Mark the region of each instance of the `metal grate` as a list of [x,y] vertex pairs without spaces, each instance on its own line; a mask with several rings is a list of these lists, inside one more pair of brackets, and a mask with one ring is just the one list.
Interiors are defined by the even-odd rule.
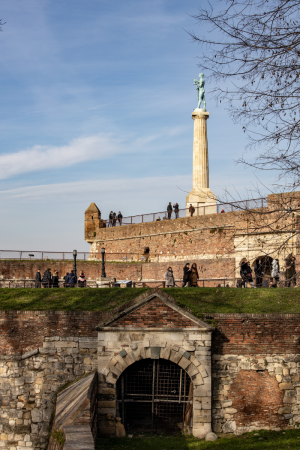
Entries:
[[117,385],[117,398],[118,412],[128,432],[133,431],[148,431],[165,432],[178,431],[188,425],[191,419],[192,403],[192,384],[189,376],[181,367],[170,361],[159,359],[145,359],[135,363],[125,370],[119,379]]

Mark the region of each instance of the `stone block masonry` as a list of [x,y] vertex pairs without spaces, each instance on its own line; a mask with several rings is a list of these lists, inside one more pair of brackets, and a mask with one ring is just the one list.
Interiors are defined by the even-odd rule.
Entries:
[[[130,365],[141,359],[159,357],[176,363],[192,378],[194,389],[193,405],[194,417],[194,433],[201,437],[212,427],[213,431],[223,433],[237,433],[264,428],[273,429],[298,428],[300,423],[300,314],[203,314],[203,320],[211,319],[216,329],[209,331],[190,327],[190,316],[185,311],[180,318],[176,304],[162,307],[155,298],[151,302],[142,304],[135,310],[135,300],[126,312],[119,309],[108,313],[76,311],[70,312],[44,311],[0,312],[0,448],[14,450],[26,448],[44,449],[48,440],[50,419],[54,409],[56,394],[59,388],[85,374],[97,369],[99,374],[98,396],[99,432],[114,434],[117,414],[116,393],[116,382],[121,373]],[[96,325],[107,323],[107,331],[96,331]]]

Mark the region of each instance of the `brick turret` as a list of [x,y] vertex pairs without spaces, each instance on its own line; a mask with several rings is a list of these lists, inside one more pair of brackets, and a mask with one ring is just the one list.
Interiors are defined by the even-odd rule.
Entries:
[[106,224],[105,220],[101,220],[101,213],[99,209],[95,203],[91,203],[87,210],[85,212],[85,239],[88,243],[92,243],[94,239],[95,239],[97,234],[97,230],[101,228],[105,228]]

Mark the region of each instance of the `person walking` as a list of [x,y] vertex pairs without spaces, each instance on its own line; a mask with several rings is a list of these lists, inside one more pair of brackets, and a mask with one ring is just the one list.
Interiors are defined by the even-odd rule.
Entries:
[[173,206],[175,214],[175,217],[176,219],[179,218],[179,204],[176,202]]
[[168,220],[172,219],[171,218],[172,212],[173,211],[171,202],[170,201],[167,207]]
[[183,283],[182,287],[189,287],[190,282],[189,278],[190,272],[190,264],[188,263],[186,263],[183,269]]
[[295,257],[291,254],[287,257],[286,262],[286,269],[285,274],[286,280],[285,285],[286,283],[286,287],[291,287],[293,284],[295,287],[296,282],[295,275],[296,275],[295,266]]
[[241,264],[241,268],[240,273],[244,282],[245,287],[247,287],[247,283],[249,283],[253,288],[257,288],[256,287],[254,284],[252,276],[252,270],[248,261],[246,260],[248,259],[244,259]]
[[77,282],[77,279],[75,273],[74,275],[74,270],[71,270],[71,271],[68,275],[66,279],[66,286],[68,287],[72,287],[74,288]]
[[111,211],[109,215],[109,226],[112,227],[113,225],[113,211]]
[[51,286],[51,269],[49,268],[47,268],[43,275],[42,280],[43,289],[44,288],[50,288]]
[[191,217],[193,217],[193,215],[195,211],[195,209],[193,205],[191,204],[190,203],[189,212]]
[[53,288],[59,288],[59,280],[58,271],[55,271],[53,276],[52,279],[52,284]]
[[41,277],[41,273],[40,269],[38,269],[35,277],[35,287],[37,288],[41,288],[41,283],[42,279]]
[[81,270],[80,275],[78,279],[78,287],[83,288],[81,287],[86,287],[86,278],[83,271],[82,272]]
[[198,287],[198,279],[199,277],[197,268],[197,264],[195,263],[193,263],[191,267],[191,270],[189,274],[190,287]]
[[275,281],[275,283],[271,286],[273,287],[277,287],[277,284],[279,280],[280,276],[280,272],[279,263],[278,259],[273,259],[272,263],[271,280],[272,283],[274,279]]
[[264,275],[262,267],[261,260],[257,260],[255,265],[254,270],[256,278],[256,285],[257,287],[261,287],[262,286],[262,282],[263,276]]
[[117,216],[120,227],[122,224],[122,219],[123,217],[120,211],[119,210],[118,216]]
[[166,281],[166,287],[173,287],[175,286],[175,282],[173,272],[172,267],[169,267],[164,275],[164,277]]
[[69,273],[68,271],[64,277],[63,276],[64,282],[63,287],[67,287],[67,279],[69,275]]

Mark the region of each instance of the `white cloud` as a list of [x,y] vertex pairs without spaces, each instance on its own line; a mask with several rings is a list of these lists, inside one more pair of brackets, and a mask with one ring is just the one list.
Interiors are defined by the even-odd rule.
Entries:
[[[54,198],[56,204],[61,201],[65,203],[65,196],[71,201],[78,202],[79,196],[83,197],[90,196],[90,202],[94,201],[95,196],[101,195],[103,202],[114,202],[116,198],[121,199],[128,196],[131,201],[141,200],[141,205],[143,205],[142,197],[148,202],[151,196],[157,204],[157,198],[160,198],[164,191],[163,197],[170,195],[170,191],[178,191],[177,186],[182,189],[186,189],[191,183],[191,176],[175,175],[174,176],[152,177],[129,179],[103,180],[84,180],[76,182],[60,183],[44,185],[30,186],[15,189],[0,191],[1,200],[16,199],[20,199],[30,201],[43,201],[48,197]],[[69,194],[73,194],[72,198]]]
[[122,151],[120,144],[108,136],[97,135],[95,136],[83,137],[72,140],[69,144],[62,146],[44,146],[36,145],[31,148],[14,153],[0,155],[0,179],[5,179],[19,174],[55,168],[67,167],[84,161],[96,159],[103,159],[109,157],[118,152]]

